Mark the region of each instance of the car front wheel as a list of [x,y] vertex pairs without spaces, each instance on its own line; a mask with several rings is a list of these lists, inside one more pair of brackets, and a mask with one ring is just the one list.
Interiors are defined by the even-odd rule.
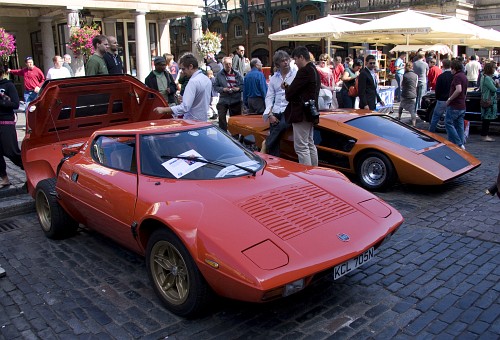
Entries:
[[35,194],[35,206],[38,219],[44,233],[48,238],[55,239],[60,239],[71,236],[76,233],[78,226],[78,222],[73,219],[60,205],[56,197],[56,178],[50,178],[41,181],[37,184]]
[[395,179],[395,171],[391,161],[390,161],[388,157],[381,153],[376,151],[371,151],[362,156],[357,165],[357,174],[362,186],[367,189],[373,191],[384,190],[392,185]]
[[201,274],[187,249],[177,237],[169,230],[163,229],[159,229],[153,233],[148,242],[146,253],[146,263],[148,274],[153,285],[154,290],[166,307],[172,312],[180,316],[191,317],[198,315],[203,312],[205,308],[212,296],[212,291]]

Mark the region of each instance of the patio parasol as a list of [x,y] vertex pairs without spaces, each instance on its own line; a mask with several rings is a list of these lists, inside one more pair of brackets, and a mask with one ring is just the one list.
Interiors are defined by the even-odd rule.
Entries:
[[344,31],[354,29],[359,25],[350,21],[344,20],[332,15],[328,15],[328,16],[315,20],[296,26],[274,33],[269,35],[269,39],[276,41],[318,41],[322,39],[338,39]]
[[342,36],[342,41],[357,42],[361,40],[367,42],[379,42],[397,44],[417,44],[434,43],[439,42],[432,39],[442,39],[448,41],[451,39],[465,39],[473,37],[474,33],[469,30],[458,30],[445,22],[441,19],[443,16],[436,17],[435,14],[407,10],[362,24],[351,30],[347,30]]

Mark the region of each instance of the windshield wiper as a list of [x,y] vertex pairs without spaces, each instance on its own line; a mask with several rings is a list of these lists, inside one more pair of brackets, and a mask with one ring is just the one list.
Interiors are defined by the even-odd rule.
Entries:
[[215,165],[220,167],[225,168],[229,166],[234,166],[240,169],[252,174],[252,176],[256,177],[256,170],[236,164],[230,163],[211,160],[207,160],[203,158],[197,157],[181,156],[161,155],[160,158],[163,159],[170,159],[174,158],[179,159],[195,161],[207,164]]

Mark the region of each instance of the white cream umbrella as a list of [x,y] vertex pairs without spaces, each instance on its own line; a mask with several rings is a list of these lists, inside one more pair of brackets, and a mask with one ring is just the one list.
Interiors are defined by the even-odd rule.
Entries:
[[408,44],[412,43],[417,44],[432,43],[434,39],[464,39],[473,37],[475,33],[462,30],[455,30],[440,19],[424,13],[411,10],[400,12],[359,25],[357,28],[346,31],[342,36],[342,41],[355,42],[368,42],[376,40],[380,42],[387,43],[400,44],[404,43]]
[[338,39],[345,30],[350,30],[355,28],[360,25],[331,15],[289,28],[269,35],[269,39],[276,41],[317,41],[323,39]]

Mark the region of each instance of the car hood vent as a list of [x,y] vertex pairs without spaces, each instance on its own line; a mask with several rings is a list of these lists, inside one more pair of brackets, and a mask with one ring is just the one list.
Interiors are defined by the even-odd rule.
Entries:
[[312,184],[298,184],[274,189],[254,196],[243,201],[238,204],[240,208],[282,239],[286,240],[311,230],[333,220],[343,217],[357,211],[353,207],[322,189]]

